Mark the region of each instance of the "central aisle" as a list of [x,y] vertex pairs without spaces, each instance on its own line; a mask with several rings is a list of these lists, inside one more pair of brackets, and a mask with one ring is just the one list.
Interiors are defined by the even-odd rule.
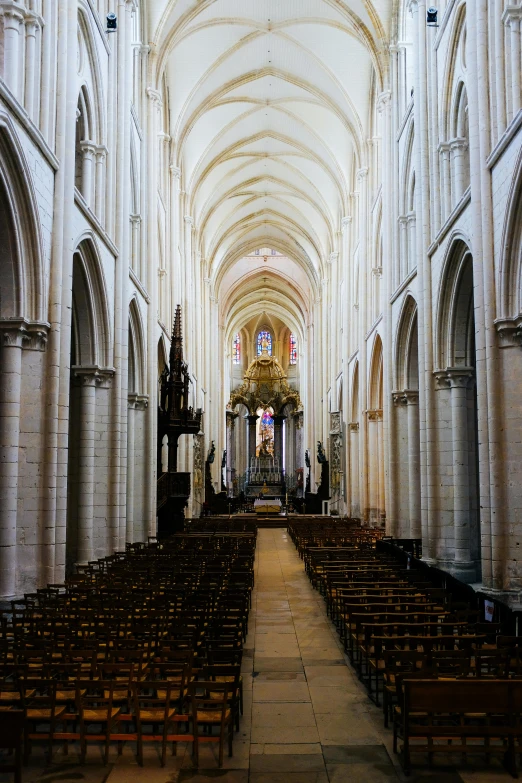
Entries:
[[284,529],[260,529],[258,535],[255,588],[249,634],[244,653],[245,678],[252,677],[251,724],[244,723],[250,744],[250,782],[255,783],[321,783],[325,781],[379,783],[398,780],[373,720],[373,714],[380,712],[373,708],[360,684],[347,664],[335,630],[326,615],[323,599],[311,586],[293,543]]

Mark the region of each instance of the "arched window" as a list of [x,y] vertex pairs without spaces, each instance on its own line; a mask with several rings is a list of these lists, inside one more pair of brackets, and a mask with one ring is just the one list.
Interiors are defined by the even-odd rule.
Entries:
[[270,331],[263,330],[258,333],[257,340],[257,355],[260,356],[265,348],[269,356],[273,355],[272,354],[272,337]]
[[295,335],[292,333],[289,340],[289,365],[297,365],[297,341]]
[[233,341],[233,364],[239,365],[241,362],[241,342],[240,335],[241,334],[237,333]]

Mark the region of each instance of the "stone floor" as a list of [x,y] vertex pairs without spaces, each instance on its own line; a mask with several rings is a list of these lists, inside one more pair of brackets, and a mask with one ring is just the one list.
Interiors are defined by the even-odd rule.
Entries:
[[[88,783],[199,783],[218,779],[223,783],[387,783],[407,780],[412,783],[495,783],[512,779],[508,773],[494,763],[484,772],[483,759],[477,758],[477,765],[450,767],[440,762],[430,771],[419,757],[411,777],[405,778],[391,749],[391,731],[382,729],[382,711],[372,704],[345,658],[336,633],[327,619],[322,599],[311,587],[295,549],[284,529],[260,529],[256,562],[256,582],[248,637],[244,653],[245,712],[239,733],[235,735],[233,759],[225,756],[224,770],[218,769],[214,747],[204,746],[200,752],[200,770],[193,769],[189,746],[179,748],[177,756],[169,758],[166,768],[160,769],[156,748],[148,748],[144,769],[136,764],[133,747],[126,747],[120,759],[114,754],[108,767],[102,767],[99,748],[90,748],[87,764],[81,768],[73,751],[45,769],[36,752],[24,772],[24,783],[54,783],[72,781]],[[0,773],[0,783],[11,779]]]

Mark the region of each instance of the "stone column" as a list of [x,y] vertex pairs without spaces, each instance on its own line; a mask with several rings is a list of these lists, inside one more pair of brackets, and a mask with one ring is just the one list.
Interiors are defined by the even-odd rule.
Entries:
[[475,564],[471,561],[469,482],[468,388],[474,374],[473,368],[462,366],[448,369],[436,375],[440,385],[448,385],[451,390],[452,435],[454,507],[454,572],[456,576],[464,581],[471,581],[475,576]]
[[416,216],[414,212],[408,214],[407,219],[408,241],[407,274],[413,271],[416,265],[415,246],[416,248]]
[[128,398],[127,433],[127,498],[126,505],[127,509],[126,520],[126,530],[125,543],[133,543],[134,539],[134,500],[135,478],[135,412],[137,395],[133,393],[129,393]]
[[467,140],[458,138],[451,141],[451,151],[453,174],[453,190],[455,205],[458,203],[464,192],[464,153],[467,148]]
[[3,457],[0,463],[0,595],[4,597],[14,596],[16,591],[16,563],[19,441],[22,358],[22,348],[24,336],[23,328],[2,328],[2,371],[0,377],[0,449]]
[[25,91],[24,102],[27,113],[32,120],[36,122],[37,112],[37,96],[35,88],[36,79],[36,75],[40,73],[40,62],[36,63],[36,38],[40,25],[37,17],[33,15],[29,15],[26,20],[25,28],[26,36],[25,84]]
[[419,391],[412,390],[404,392],[407,405],[408,462],[409,502],[410,534],[411,538],[421,538],[421,517],[420,474],[420,437],[419,414]]
[[348,480],[351,486],[351,496],[349,505],[347,511],[349,517],[355,516],[354,512],[355,508],[355,498],[359,509],[358,513],[360,514],[360,499],[358,483],[359,481],[359,472],[358,468],[359,462],[359,448],[358,444],[359,436],[359,422],[351,422],[349,425],[349,435],[350,461],[351,469]]
[[4,79],[10,89],[16,98],[20,99],[20,47],[21,31],[23,20],[23,15],[14,7],[3,7],[2,12],[4,23]]
[[[367,309],[367,284],[368,272],[367,268],[368,220],[368,169],[364,168],[357,171],[359,250],[359,289],[357,301],[359,302],[359,316],[358,331],[361,336],[361,343],[359,353],[359,398],[362,408],[366,408],[368,391],[367,364],[367,345],[364,336],[368,328]],[[368,441],[368,422],[363,419],[363,425],[360,429],[359,436],[359,492],[361,519],[366,520],[369,505],[368,498],[369,476]]]
[[106,175],[106,158],[108,150],[103,146],[97,146],[96,151],[95,193],[94,196],[94,211],[101,225],[105,226],[105,209],[106,193],[105,189]]
[[284,472],[285,466],[283,463],[283,423],[287,417],[283,415],[278,415],[273,417],[274,425],[274,456],[279,458],[280,470]]
[[255,415],[247,415],[246,418],[247,422],[248,438],[248,460],[247,469],[249,470],[251,465],[251,461],[256,455],[256,424],[259,416]]
[[521,106],[521,54],[520,31],[520,24],[522,16],[522,8],[517,6],[508,6],[505,11],[502,18],[507,27],[510,29],[511,71],[512,103],[512,117],[515,117]]
[[88,206],[92,209],[94,205],[93,200],[94,163],[97,146],[91,141],[82,141],[80,145],[83,154],[82,167],[82,185],[81,192]]
[[226,448],[227,452],[226,469],[226,476],[227,490],[231,489],[236,473],[236,429],[235,425],[238,418],[238,414],[230,410],[226,410]]
[[96,370],[91,368],[77,368],[74,373],[80,382],[80,418],[78,496],[78,535],[77,560],[78,564],[84,564],[92,560],[94,556],[93,539],[94,535],[93,522],[94,500],[94,438],[96,395],[96,386],[100,376]]
[[134,214],[130,216],[131,232],[131,268],[136,275],[141,281],[141,272],[139,260],[140,248],[140,234],[141,216]]
[[495,0],[494,20],[495,28],[495,45],[494,49],[495,65],[496,118],[497,120],[497,141],[502,135],[506,127],[506,95],[505,72],[505,47],[504,43],[505,35],[504,24],[502,19],[502,15],[504,6],[504,0]]
[[398,218],[399,228],[399,279],[395,281],[397,286],[407,277],[410,265],[410,255],[408,231],[408,216],[401,216]]
[[451,172],[450,149],[450,145],[446,143],[441,143],[439,146],[439,150],[442,160],[441,167],[442,177],[441,175],[442,197],[442,224],[446,221],[452,210],[451,183]]
[[421,516],[420,473],[420,436],[419,413],[419,392],[415,390],[406,390],[399,393],[394,394],[394,400],[397,405],[407,405],[408,470],[408,486],[410,538],[421,538]]
[[459,369],[455,369],[447,376],[451,391],[452,425],[454,478],[454,533],[455,557],[454,564],[459,573],[474,570],[471,562],[469,505],[468,430],[467,391],[472,375],[471,371],[464,372]]

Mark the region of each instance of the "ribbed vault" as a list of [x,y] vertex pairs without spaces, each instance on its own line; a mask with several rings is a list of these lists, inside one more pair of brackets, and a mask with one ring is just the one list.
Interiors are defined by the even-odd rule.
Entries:
[[[372,115],[375,95],[382,90],[385,77],[382,70],[393,2],[389,0],[205,0],[172,0],[150,4],[149,28],[156,53],[156,85],[167,84],[172,165],[180,170],[185,213],[194,219],[194,246],[215,296],[219,295],[220,309],[229,334],[239,325],[241,308],[258,307],[283,309],[302,337],[308,322],[311,302],[317,297],[330,253],[338,251],[339,232],[358,168],[366,165],[366,141],[373,134]],[[274,247],[302,271],[299,287],[284,270],[260,268],[222,286],[230,271],[254,246]]]

